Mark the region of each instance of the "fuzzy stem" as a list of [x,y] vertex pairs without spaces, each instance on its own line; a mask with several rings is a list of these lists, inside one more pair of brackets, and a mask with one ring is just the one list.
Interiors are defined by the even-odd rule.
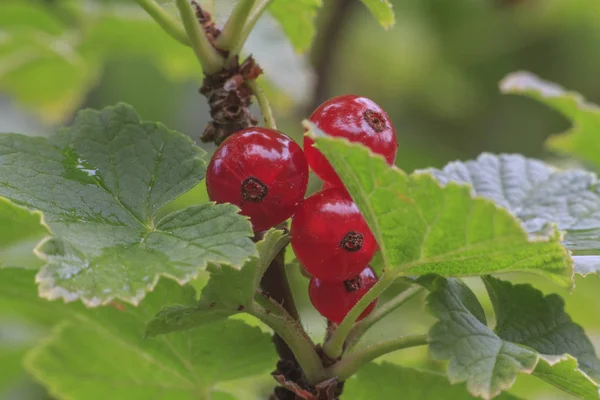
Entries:
[[256,80],[250,80],[246,82],[251,89],[257,101],[266,126],[267,128],[276,130],[276,124],[269,101],[264,92]]
[[179,42],[187,46],[191,46],[190,40],[186,32],[177,21],[158,4],[153,0],[135,0],[158,24],[162,29]]
[[339,358],[343,352],[345,342],[355,322],[365,309],[377,298],[392,284],[396,277],[394,274],[384,274],[380,280],[364,295],[348,313],[329,340],[324,343],[323,348],[324,353],[329,357],[334,360]]
[[224,26],[216,42],[217,47],[224,50],[230,50],[237,42],[242,32],[248,17],[254,5],[255,0],[239,0],[239,1]]
[[375,308],[375,310],[369,315],[354,325],[348,335],[347,340],[348,344],[357,342],[363,334],[375,324],[396,309],[422,292],[424,288],[416,285],[408,288],[389,301]]
[[212,45],[198,21],[189,0],[176,0],[176,4],[189,39],[196,55],[201,64],[206,75],[214,74],[222,69],[224,65],[223,58]]
[[256,0],[254,6],[250,11],[250,12],[247,16],[245,25],[243,27],[238,33],[235,43],[232,43],[228,57],[228,61],[234,60],[234,57],[238,55],[242,49],[247,39],[260,17],[272,0]]
[[248,313],[254,316],[270,327],[282,338],[292,351],[306,377],[307,381],[311,384],[315,384],[325,379],[325,370],[322,365],[321,359],[317,353],[315,345],[305,332],[299,323],[288,314],[282,306],[281,311],[284,315],[278,315],[274,313],[270,313],[256,303],[253,303],[247,310]]
[[406,336],[384,341],[349,353],[339,362],[335,364],[327,370],[328,375],[335,376],[341,381],[345,380],[352,376],[361,366],[383,355],[397,350],[424,345],[428,344],[428,338],[427,334],[419,334]]

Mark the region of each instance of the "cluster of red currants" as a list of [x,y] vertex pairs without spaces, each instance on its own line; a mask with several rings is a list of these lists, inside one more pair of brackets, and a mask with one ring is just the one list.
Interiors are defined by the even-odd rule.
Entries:
[[[241,208],[241,214],[248,216],[256,232],[266,230],[292,217],[291,232],[291,244],[296,256],[310,275],[309,296],[316,309],[330,321],[339,324],[350,310],[377,281],[375,273],[369,265],[377,250],[377,244],[366,222],[335,171],[324,155],[313,146],[313,140],[306,136],[304,140],[305,153],[292,139],[277,131],[255,127],[239,131],[224,141],[214,154],[207,171],[207,188],[210,199],[219,203],[232,203]],[[348,95],[333,98],[319,106],[310,117],[310,121],[327,134],[363,144],[384,157],[389,164],[393,164],[398,146],[395,131],[386,113],[375,102],[363,97]],[[307,187],[309,166],[324,182],[322,190],[304,199]],[[374,301],[363,313],[359,319],[369,314],[375,305]]]

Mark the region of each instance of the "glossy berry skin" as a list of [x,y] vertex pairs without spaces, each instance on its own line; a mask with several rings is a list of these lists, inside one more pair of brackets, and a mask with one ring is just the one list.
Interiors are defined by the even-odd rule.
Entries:
[[318,192],[307,198],[303,202],[298,208],[292,219],[291,230],[291,244],[297,257],[309,274],[323,281],[332,282],[340,282],[351,278],[359,274],[372,259],[377,249],[376,241],[358,208],[343,188],[332,188]]
[[[395,130],[388,116],[379,105],[367,98],[354,95],[345,95],[330,99],[318,107],[309,118],[315,125],[330,136],[343,137],[352,142],[358,142],[370,148],[374,153],[383,155],[390,166],[394,163],[398,146]],[[322,180],[338,185],[342,184],[334,169],[319,150],[313,147],[314,142],[311,138],[304,136],[304,149],[309,165]]]
[[[339,324],[353,307],[378,280],[372,268],[368,265],[360,274],[352,279],[345,281],[332,283],[322,281],[317,278],[312,278],[309,285],[309,297],[313,305],[319,313],[330,321]],[[363,312],[358,319],[359,320],[370,314],[376,304],[377,300],[374,300]]]
[[209,164],[206,176],[207,191],[210,199],[218,203],[232,203],[241,208],[241,214],[249,217],[255,231],[263,231],[283,222],[293,214],[305,195],[308,181],[308,165],[302,149],[291,139],[278,131],[257,127],[253,127],[239,131],[225,140],[215,152]]

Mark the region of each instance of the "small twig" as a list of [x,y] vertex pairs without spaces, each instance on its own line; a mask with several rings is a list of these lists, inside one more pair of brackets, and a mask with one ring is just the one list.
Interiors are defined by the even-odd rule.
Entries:
[[158,24],[162,29],[179,42],[187,46],[191,46],[191,42],[186,32],[179,23],[158,4],[153,0],[135,0]]
[[424,290],[424,288],[416,285],[408,288],[387,302],[375,308],[375,310],[369,315],[354,325],[348,335],[347,340],[348,348],[352,348],[352,343],[356,343],[367,331],[369,329],[376,323],[408,301],[412,299]]
[[397,350],[424,345],[428,344],[428,338],[427,334],[405,336],[385,341],[356,350],[346,354],[342,360],[328,369],[328,375],[337,377],[341,381],[345,380],[352,376],[361,366],[383,355]]
[[214,74],[221,70],[224,66],[224,59],[211,44],[206,34],[201,26],[198,22],[196,15],[189,1],[187,0],[176,0],[176,4],[181,16],[182,21],[193,49],[206,75]]
[[328,357],[332,359],[337,359],[342,355],[346,340],[355,322],[365,309],[377,298],[392,284],[396,277],[394,274],[384,274],[381,278],[356,304],[348,313],[329,340],[324,343],[323,350]]
[[250,80],[246,82],[252,91],[257,101],[264,119],[265,124],[267,128],[272,129],[277,129],[275,120],[268,99],[260,86],[256,80]]
[[239,33],[235,42],[231,47],[229,53],[228,62],[232,61],[234,57],[238,55],[242,49],[247,39],[260,17],[272,0],[256,0],[254,6],[251,10],[246,19],[246,22],[243,28]]
[[246,309],[248,313],[254,316],[273,329],[283,340],[293,353],[297,361],[305,375],[307,380],[311,384],[315,384],[320,382],[325,379],[325,370],[317,353],[315,345],[303,329],[299,323],[286,312],[283,316],[268,312],[258,304],[253,302],[251,306]]
[[241,34],[246,23],[246,20],[256,0],[240,0],[237,4],[223,28],[219,37],[216,42],[218,48],[228,51],[236,44]]

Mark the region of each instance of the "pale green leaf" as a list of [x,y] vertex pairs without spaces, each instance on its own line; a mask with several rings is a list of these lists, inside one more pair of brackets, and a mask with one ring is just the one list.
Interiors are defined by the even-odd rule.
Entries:
[[242,311],[252,303],[257,291],[261,278],[271,262],[289,241],[289,235],[284,235],[283,231],[271,229],[257,245],[259,256],[251,260],[240,271],[225,265],[218,268],[210,268],[211,275],[209,281],[203,289],[198,303],[191,305],[174,305],[164,308],[148,323],[147,335],[152,336],[170,332],[183,330],[212,323]]
[[0,268],[5,267],[17,267],[38,269],[43,263],[34,255],[34,247],[49,233],[41,221],[41,214],[38,212],[33,212],[17,206],[8,200],[0,197]]
[[189,399],[208,398],[215,383],[267,372],[273,365],[276,357],[273,351],[269,335],[240,321],[227,320],[201,328],[151,339],[143,339],[145,323],[164,303],[190,304],[195,301],[194,290],[188,287],[180,287],[172,281],[163,280],[159,286],[137,307],[115,304],[115,307],[104,307],[96,310],[79,313],[71,320],[60,323],[54,330],[54,334],[29,353],[26,359],[26,368],[35,378],[43,383],[55,397],[75,399],[122,399],[127,400],[155,398],[160,399]]
[[545,361],[539,364],[534,373],[565,391],[573,392],[586,398],[599,398],[598,393],[600,378],[600,361],[596,356],[595,349],[582,328],[573,322],[565,312],[563,299],[555,293],[545,296],[538,290],[529,285],[522,284],[516,285],[488,276],[483,279],[493,304],[497,322],[495,329],[496,334],[505,340],[524,345],[537,351]]
[[392,3],[388,0],[361,0],[362,2],[370,11],[384,28],[388,28],[394,25],[395,21],[394,13],[392,7]]
[[526,230],[533,236],[544,235],[552,224],[556,224],[557,228],[566,233],[563,242],[564,246],[572,251],[576,272],[583,275],[600,270],[600,191],[596,175],[583,170],[558,170],[547,165],[540,161],[517,155],[500,155],[482,154],[475,160],[448,163],[442,170],[428,170],[444,185],[453,182],[467,183],[472,186],[473,194],[490,199],[508,210],[521,220]]
[[319,149],[323,152],[334,167],[363,214],[379,245],[386,271],[406,275],[418,275],[433,273],[448,276],[463,276],[516,271],[525,271],[549,275],[555,280],[567,285],[571,278],[571,261],[556,232],[552,232],[543,238],[530,239],[517,219],[508,212],[487,199],[473,197],[468,186],[451,183],[443,187],[429,174],[423,173],[408,175],[395,167],[390,167],[381,156],[374,155],[364,146],[341,139],[328,137],[312,125],[308,125]]
[[88,305],[105,304],[116,298],[137,304],[155,285],[160,275],[169,276],[183,284],[193,278],[210,263],[227,263],[238,268],[257,250],[250,239],[252,232],[247,219],[239,215],[236,206],[206,203],[184,209],[155,220],[154,216],[161,207],[192,187],[204,176],[205,166],[202,150],[194,145],[190,139],[159,124],[140,121],[130,106],[120,105],[99,111],[86,110],[80,113],[71,127],[48,139],[9,134],[0,135],[0,194],[17,204],[42,211],[53,236],[37,249],[46,262],[37,278],[42,296],[48,298],[81,299]]
[[564,312],[562,299],[555,295],[544,297],[540,292],[528,285],[515,285],[489,277],[484,278],[496,312],[497,325],[494,332],[487,326],[479,303],[471,290],[459,280],[438,277],[429,282],[422,281],[431,291],[427,298],[428,308],[439,321],[429,330],[430,352],[434,359],[449,361],[447,373],[451,383],[466,382],[469,393],[484,398],[492,398],[513,385],[519,373],[532,374],[567,392],[586,398],[598,398],[598,385],[591,376],[597,376],[600,364],[595,355],[593,347],[581,328],[572,322],[569,316]]
[[472,395],[486,399],[494,398],[502,391],[511,387],[519,372],[532,373],[538,361],[538,355],[533,351],[503,340],[488,328],[481,315],[476,316],[471,312],[476,306],[481,307],[471,290],[459,280],[454,279],[436,278],[429,287],[431,291],[427,298],[427,305],[433,315],[440,320],[429,331],[430,353],[435,360],[449,360],[447,374],[451,384],[466,382],[467,389]]
[[543,80],[530,72],[518,72],[509,75],[500,83],[501,92],[527,96],[537,100],[560,113],[572,123],[572,128],[567,132],[550,137],[547,142],[548,146],[555,151],[569,153],[594,164],[600,169],[600,133],[600,108],[594,104],[588,103],[579,93],[568,91],[556,84]]
[[[444,375],[432,372],[409,368],[387,363],[379,364],[372,363],[362,367],[356,374],[345,383],[343,398],[349,400],[393,399],[412,400],[440,399],[469,400],[473,398],[468,392],[463,385],[451,385]],[[503,392],[497,399],[501,400],[517,400],[515,396]]]
[[268,9],[274,18],[278,20],[286,34],[295,48],[300,51],[308,50],[315,34],[314,20],[319,9],[322,5],[322,0],[296,0],[292,1],[286,0],[273,0]]

